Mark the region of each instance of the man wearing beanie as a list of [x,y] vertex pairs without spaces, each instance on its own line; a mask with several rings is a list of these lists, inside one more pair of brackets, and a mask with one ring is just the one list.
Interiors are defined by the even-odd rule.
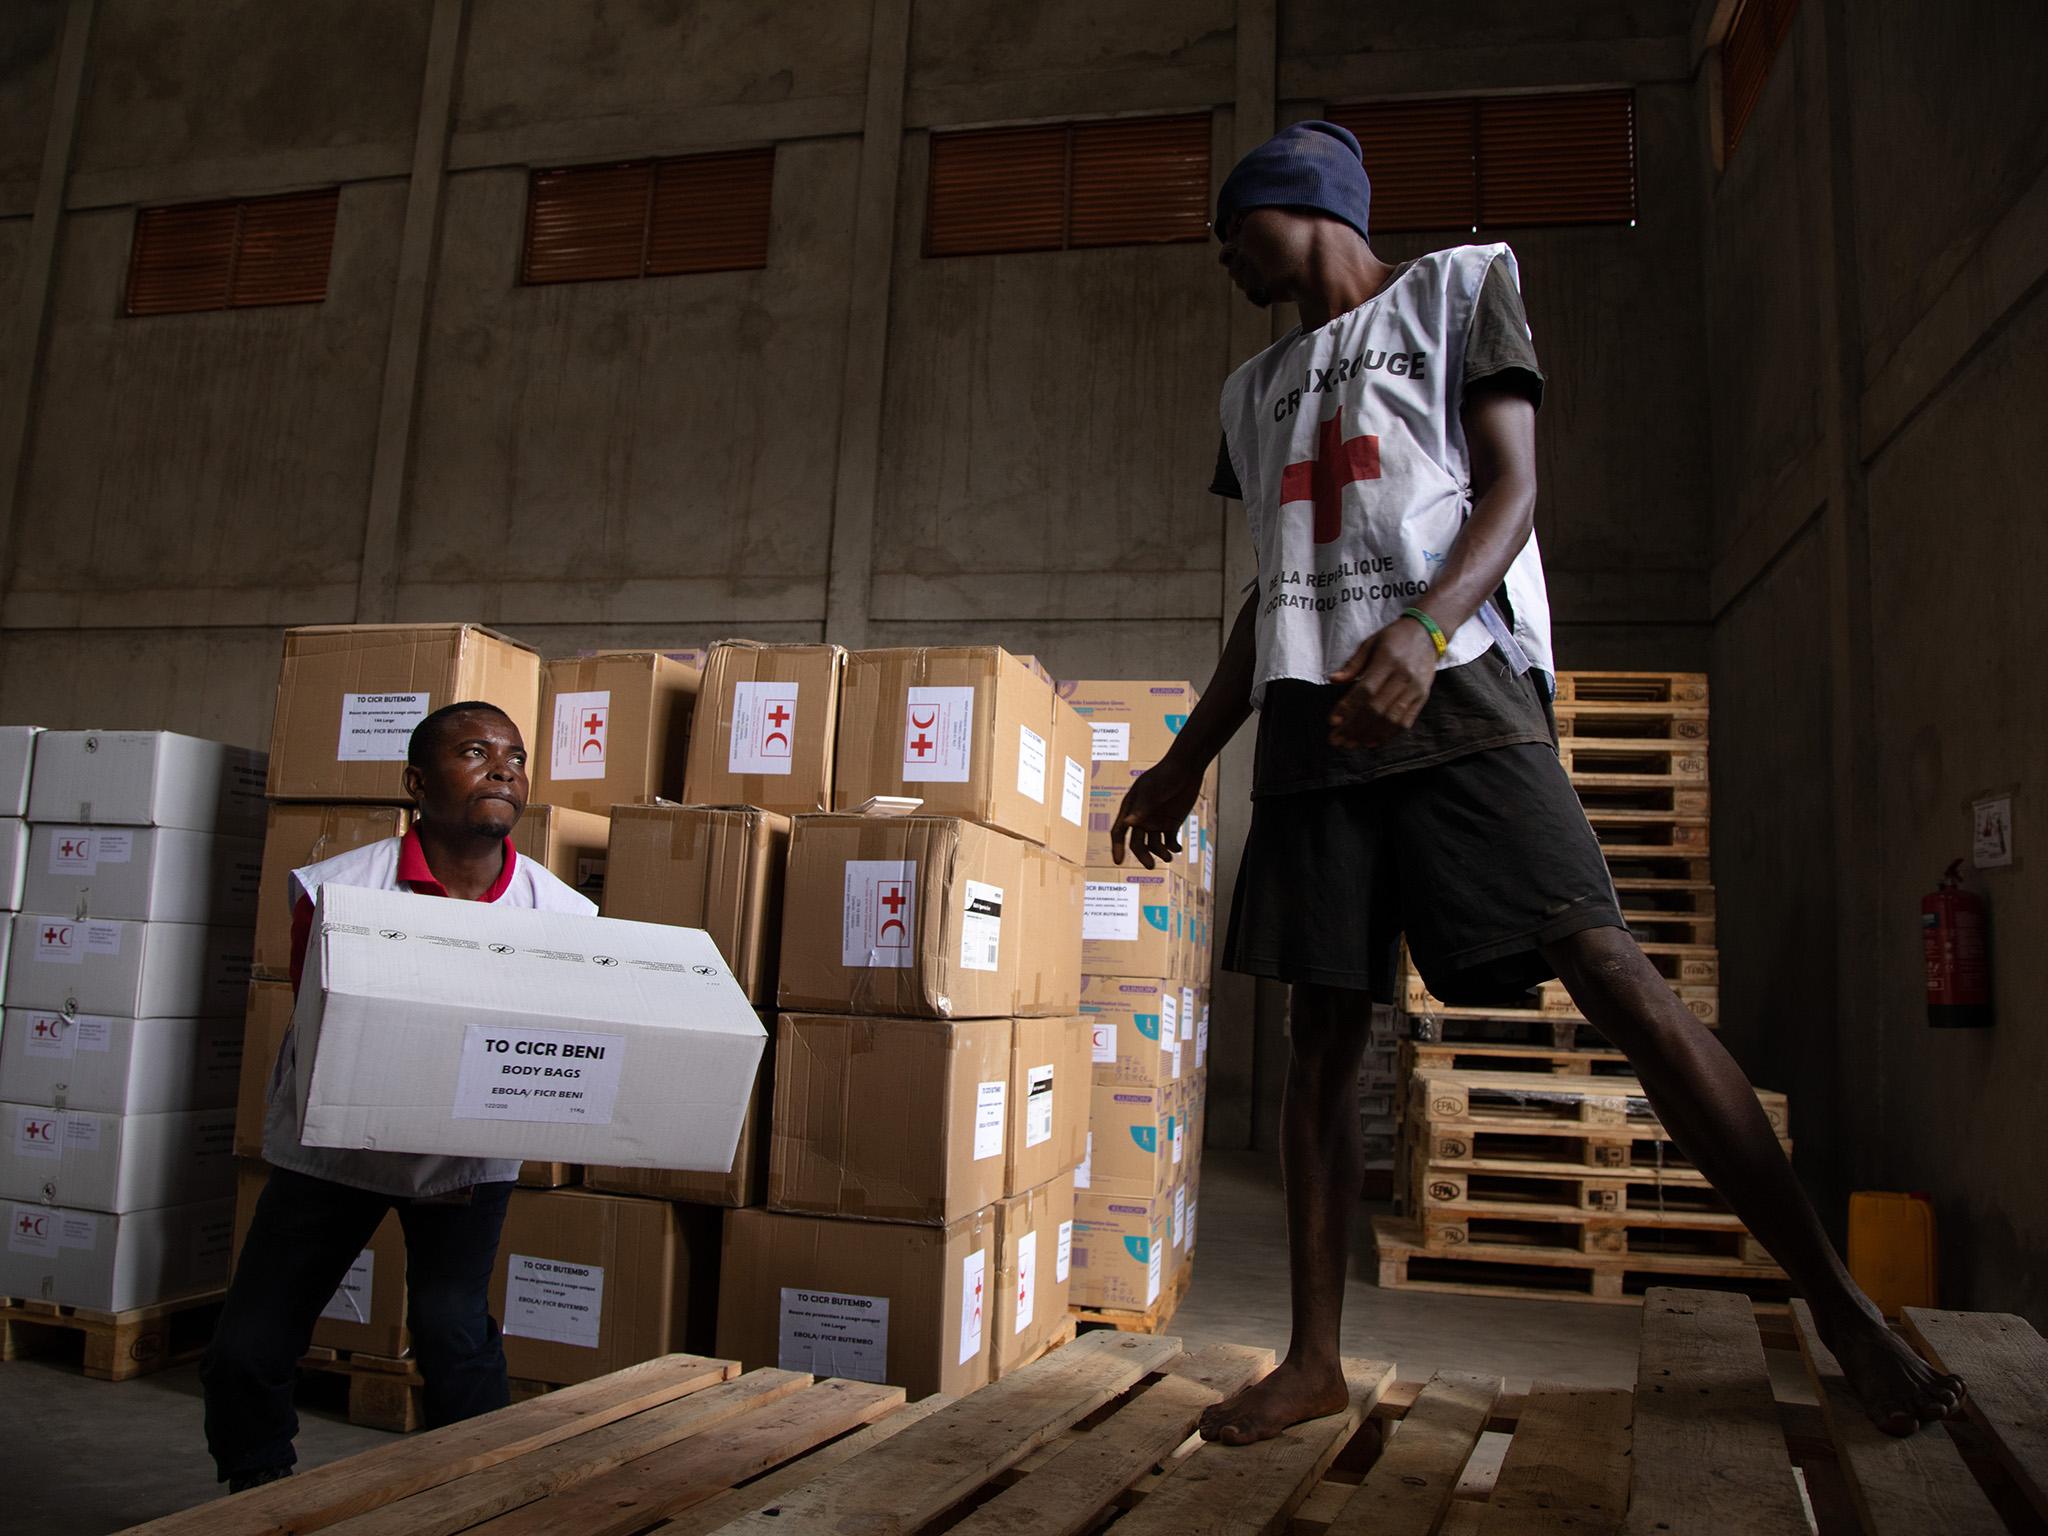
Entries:
[[1259,714],[1251,820],[1223,959],[1231,969],[1291,984],[1289,1065],[1282,1120],[1293,1324],[1289,1353],[1273,1374],[1205,1414],[1202,1433],[1234,1444],[1258,1440],[1345,1405],[1339,1336],[1351,1217],[1363,1178],[1357,1083],[1372,1002],[1392,1003],[1402,937],[1430,991],[1449,1004],[1507,1006],[1553,976],[1631,1064],[1664,1126],[1798,1285],[1873,1421],[1896,1435],[1956,1411],[1964,1391],[1898,1342],[1837,1257],[1741,1070],[1644,957],[1625,926],[1602,852],[1555,750],[1549,612],[1533,521],[1536,490],[1534,423],[1545,384],[1522,309],[1514,254],[1503,244],[1455,247],[1390,267],[1368,245],[1370,186],[1356,139],[1336,124],[1291,126],[1242,159],[1222,185],[1215,214],[1221,264],[1253,304],[1294,303],[1301,323],[1229,376],[1221,398],[1223,442],[1211,489],[1244,502],[1260,568],[1207,691],[1164,760],[1132,785],[1111,834],[1118,863],[1127,846],[1145,866],[1172,853],[1207,766],[1254,710]]

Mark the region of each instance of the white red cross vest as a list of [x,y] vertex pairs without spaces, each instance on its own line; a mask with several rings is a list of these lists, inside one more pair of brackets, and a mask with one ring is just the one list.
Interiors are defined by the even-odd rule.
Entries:
[[[1379,295],[1307,335],[1297,328],[1234,371],[1222,389],[1221,414],[1227,449],[1242,491],[1259,566],[1254,705],[1274,678],[1324,682],[1367,638],[1413,606],[1429,611],[1428,591],[1472,507],[1470,463],[1460,417],[1466,336],[1487,270],[1497,260],[1518,280],[1513,254],[1505,244],[1458,247],[1421,257]],[[1505,576],[1509,616],[1490,603],[1450,636],[1440,667],[1463,665],[1497,645],[1513,666],[1553,674],[1549,611],[1538,546],[1533,533]]]

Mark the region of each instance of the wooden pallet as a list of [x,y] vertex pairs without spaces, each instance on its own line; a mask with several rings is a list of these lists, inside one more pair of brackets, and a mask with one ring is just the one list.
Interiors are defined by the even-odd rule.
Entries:
[[1575,785],[1605,787],[1648,785],[1664,787],[1704,787],[1710,780],[1708,753],[1703,743],[1662,737],[1562,736],[1558,746],[1560,758]]
[[1606,1171],[1503,1159],[1476,1160],[1464,1163],[1433,1164],[1417,1159],[1415,1194],[1416,1208],[1457,1208],[1471,1203],[1523,1200],[1570,1211],[1608,1214],[1729,1213],[1725,1202],[1701,1172],[1688,1168]]
[[1382,1287],[1498,1297],[1581,1300],[1615,1304],[1637,1304],[1652,1286],[1683,1283],[1739,1291],[1764,1304],[1781,1304],[1792,1295],[1789,1283],[1777,1266],[1714,1253],[1589,1253],[1554,1244],[1499,1240],[1448,1250],[1430,1245],[1419,1223],[1409,1219],[1378,1215],[1372,1220],[1379,1282]]
[[[345,1416],[353,1425],[400,1433],[416,1431],[424,1424],[424,1380],[413,1357],[390,1357],[314,1346],[300,1362],[300,1371],[308,1376],[331,1378],[342,1387]],[[553,1384],[513,1377],[509,1383],[512,1401],[518,1403],[557,1389]]]
[[1434,1044],[1516,1046],[1557,1051],[1598,1051],[1612,1048],[1595,1027],[1576,1017],[1544,1014],[1540,1009],[1502,1010],[1434,1008],[1405,1016],[1409,1037],[1417,1042]]
[[1190,1438],[1204,1409],[1272,1368],[1272,1352],[1220,1343],[1189,1352],[1174,1338],[1097,1332],[957,1402],[938,1396],[907,1407],[896,1389],[673,1356],[140,1527],[161,1536],[246,1536],[341,1526],[354,1536],[420,1531],[691,1536],[777,1532],[1042,1536],[1269,1533],[1273,1536],[1524,1536],[1535,1531],[1590,1536],[1807,1536],[2038,1529],[2023,1510],[2010,1528],[1989,1511],[2026,1505],[2047,1514],[2048,1347],[2020,1318],[1909,1311],[1906,1325],[1925,1352],[1967,1375],[1982,1465],[1968,1464],[1952,1430],[1935,1425],[1902,1442],[1879,1436],[1845,1400],[1838,1370],[1799,1309],[1791,1317],[1822,1407],[1775,1402],[1763,1338],[1750,1303],[1736,1294],[1657,1287],[1645,1302],[1635,1389],[1536,1385],[1510,1394],[1499,1377],[1442,1372],[1426,1382],[1400,1381],[1385,1362],[1347,1360],[1347,1407],[1255,1446],[1224,1446]]
[[85,1377],[116,1383],[197,1358],[205,1350],[220,1312],[224,1291],[214,1290],[137,1309],[107,1312],[24,1298],[0,1298],[0,1362],[77,1350]]
[[1399,1073],[1404,1081],[1418,1070],[1471,1070],[1516,1071],[1583,1077],[1632,1075],[1625,1054],[1611,1048],[1568,1048],[1485,1041],[1407,1041],[1402,1044]]
[[[1403,990],[1403,1006],[1411,1021],[1438,1018],[1480,1021],[1510,1021],[1551,1018],[1585,1024],[1585,1017],[1560,981],[1544,982],[1537,991],[1537,1007],[1464,1006],[1445,1003],[1428,992],[1420,978],[1410,973]],[[1668,982],[1674,994],[1692,1015],[1711,1028],[1718,1028],[1720,1018],[1718,982]],[[1666,966],[1677,962],[1667,957]]]
[[1159,1298],[1143,1311],[1075,1306],[1069,1308],[1070,1314],[1077,1325],[1085,1329],[1106,1328],[1124,1332],[1154,1335],[1163,1333],[1183,1300],[1192,1280],[1192,1267],[1183,1266],[1174,1276],[1163,1284]]
[[1703,708],[1708,704],[1708,674],[1699,672],[1580,670],[1557,673],[1555,699],[1561,705],[1624,707],[1652,704],[1685,704]]
[[1501,1245],[1551,1248],[1588,1255],[1640,1257],[1647,1254],[1692,1259],[1730,1260],[1782,1277],[1769,1254],[1732,1213],[1708,1211],[1624,1212],[1602,1214],[1569,1204],[1549,1204],[1523,1199],[1493,1200],[1475,1197],[1461,1202],[1424,1205],[1418,1215],[1423,1247],[1441,1251],[1458,1250],[1468,1254]]
[[[1633,1135],[1666,1139],[1639,1081],[1624,1077],[1570,1077],[1509,1071],[1420,1071],[1410,1080],[1410,1103],[1419,1118],[1434,1125],[1483,1125],[1496,1129],[1566,1125],[1570,1127],[1627,1127]],[[1783,1093],[1754,1088],[1759,1105],[1779,1137],[1790,1137],[1789,1102]]]

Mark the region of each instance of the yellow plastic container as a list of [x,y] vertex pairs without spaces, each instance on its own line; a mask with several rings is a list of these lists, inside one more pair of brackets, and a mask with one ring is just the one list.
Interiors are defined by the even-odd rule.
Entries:
[[1855,1280],[1887,1317],[1896,1317],[1905,1306],[1931,1308],[1938,1305],[1935,1214],[1926,1195],[1892,1192],[1861,1191],[1852,1193],[1849,1199],[1847,1264]]

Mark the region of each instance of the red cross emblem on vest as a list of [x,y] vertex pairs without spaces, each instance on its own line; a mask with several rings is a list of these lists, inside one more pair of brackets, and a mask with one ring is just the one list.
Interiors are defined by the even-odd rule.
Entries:
[[1281,504],[1307,501],[1313,505],[1313,538],[1318,546],[1336,541],[1342,530],[1341,493],[1346,484],[1381,478],[1378,436],[1367,433],[1347,440],[1342,438],[1341,411],[1318,425],[1315,458],[1286,466],[1281,477]]

